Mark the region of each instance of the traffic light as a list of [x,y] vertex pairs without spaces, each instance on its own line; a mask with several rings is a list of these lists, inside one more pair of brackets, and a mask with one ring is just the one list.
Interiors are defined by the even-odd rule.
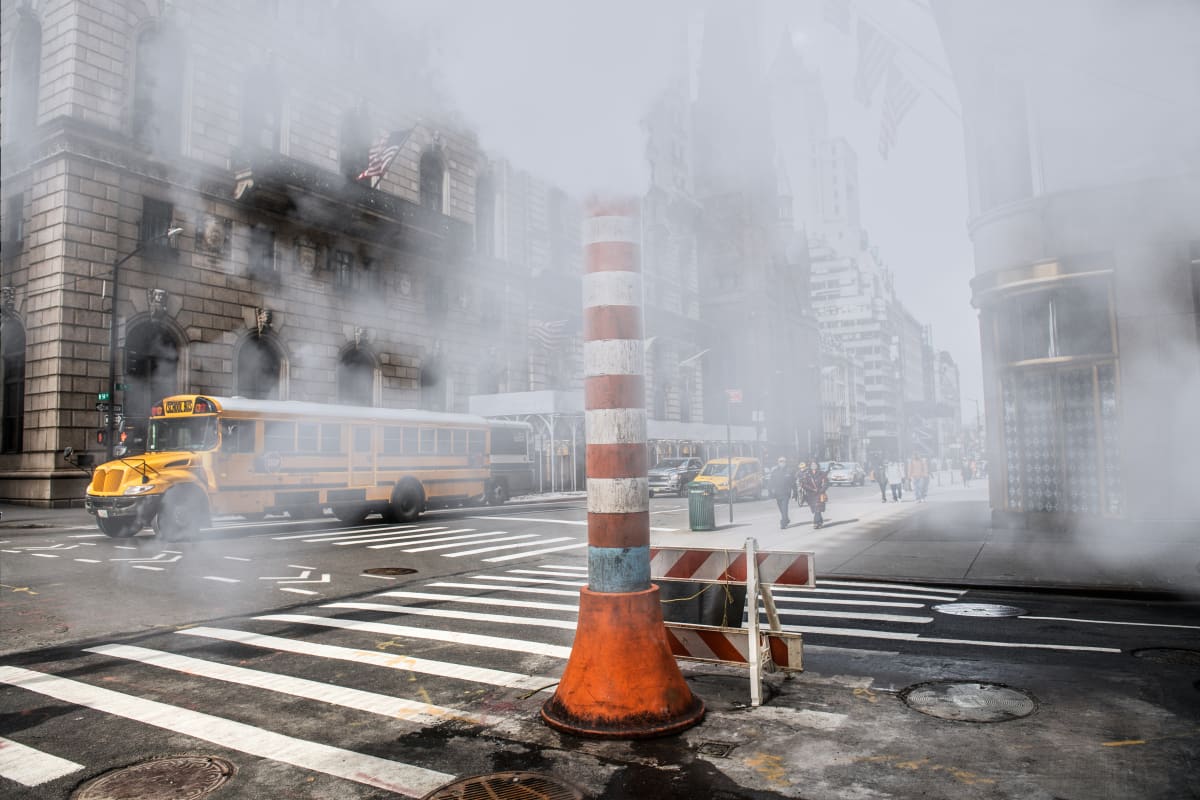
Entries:
[[96,431],[96,443],[99,445],[104,445],[106,441],[106,430],[102,428]]

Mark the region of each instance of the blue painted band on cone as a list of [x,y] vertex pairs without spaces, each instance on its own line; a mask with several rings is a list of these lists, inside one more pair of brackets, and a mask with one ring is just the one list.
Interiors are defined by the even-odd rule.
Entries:
[[615,593],[644,591],[651,586],[649,562],[649,545],[636,547],[622,548],[613,548],[589,546],[588,553],[589,583],[588,587],[592,592]]

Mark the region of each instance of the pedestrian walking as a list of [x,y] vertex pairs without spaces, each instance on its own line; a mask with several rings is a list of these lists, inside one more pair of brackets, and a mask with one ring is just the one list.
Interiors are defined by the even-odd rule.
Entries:
[[903,467],[898,461],[890,461],[887,465],[885,471],[887,482],[890,487],[893,501],[900,502],[902,497],[902,484],[904,477],[904,472]]
[[799,476],[799,489],[803,496],[803,502],[808,505],[813,514],[813,523],[814,529],[820,529],[823,525],[823,513],[826,508],[827,499],[828,479],[826,474],[820,470],[819,463],[813,458],[808,464],[808,468]]
[[881,459],[876,462],[872,470],[874,479],[879,487],[881,494],[881,499],[883,503],[887,503],[887,495],[886,495],[888,484],[886,474],[886,463]]
[[970,480],[972,476],[972,470],[970,462],[964,461],[961,468],[961,474],[963,481],[964,487],[969,488]]
[[776,468],[772,471],[768,481],[768,490],[771,497],[775,499],[780,513],[780,528],[785,529],[790,525],[789,506],[792,497],[798,497],[795,471],[789,464],[786,457],[781,456],[778,459]]
[[929,476],[929,467],[924,458],[914,455],[910,460],[908,467],[908,476],[915,494],[916,502],[923,503],[928,490]]

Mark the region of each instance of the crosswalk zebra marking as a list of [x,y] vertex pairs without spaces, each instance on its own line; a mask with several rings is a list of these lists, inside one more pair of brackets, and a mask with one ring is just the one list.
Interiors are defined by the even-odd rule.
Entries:
[[482,613],[459,610],[437,609],[415,606],[362,602],[338,602],[323,605],[322,607],[380,611],[396,614],[407,614],[494,623],[514,624],[570,630],[575,630],[577,625],[576,620],[562,620]]
[[524,594],[534,594],[569,597],[578,597],[580,592],[576,591],[535,587],[524,587],[495,585],[479,583],[445,582],[433,582],[426,585],[433,588],[450,588],[496,590]]
[[522,552],[483,559],[486,562],[501,562],[536,555],[566,550],[583,548],[588,546],[588,542],[579,542],[573,544]]
[[937,592],[944,593],[952,597],[956,597],[966,593],[967,589],[955,589],[908,584],[877,582],[862,582],[827,579],[819,579],[815,581],[817,587],[851,587],[881,589],[896,589],[911,590],[923,592]]
[[416,798],[422,797],[457,777],[450,774],[289,736],[220,717],[130,695],[45,673],[3,665],[0,669],[0,682],[15,686],[69,703],[132,720],[259,757],[273,760]]
[[[821,588],[817,591],[834,594],[905,599],[923,599],[943,602],[950,598],[943,595],[932,595],[916,593],[906,593],[879,591],[872,591],[845,589]],[[790,589],[782,587],[775,587],[773,591],[777,600],[780,596],[790,592],[795,593],[799,592],[812,593],[813,589]]]
[[[537,535],[532,533],[501,536],[495,536],[496,533],[507,533],[505,532],[491,532],[487,534],[481,534],[465,538],[473,538],[477,539],[483,536],[490,536],[494,538],[485,538],[482,542],[476,541],[463,541],[445,542],[413,548],[408,546],[409,543],[399,543],[388,545],[374,545],[371,549],[381,549],[389,547],[405,547],[404,553],[417,553],[456,548],[467,546],[468,547],[483,543],[487,544],[520,540],[536,539]],[[522,544],[533,544],[527,541]]]
[[514,607],[541,610],[578,612],[578,606],[574,604],[547,603],[514,599],[508,599],[454,595],[423,592],[397,591],[388,591],[377,596],[380,597],[393,597],[409,599],[434,600],[467,604],[503,607]]
[[[587,585],[587,581],[563,581],[550,579],[517,577],[506,575],[487,575],[480,578],[492,581],[502,581],[520,583],[540,584],[581,587]],[[528,570],[514,570],[511,572],[535,572]]]
[[27,746],[0,736],[0,776],[28,787],[37,786],[83,769],[82,765]]
[[440,530],[416,534],[408,533],[401,535],[390,534],[358,539],[351,541],[337,541],[331,542],[336,546],[350,546],[366,544],[370,545],[383,542],[394,542],[398,544],[438,541],[448,538],[456,538],[450,535],[469,533],[478,530],[473,528],[462,528],[448,529],[444,528]]
[[[476,549],[453,553],[445,553],[445,557],[454,558],[516,548],[529,546],[527,541],[526,543],[495,546]],[[565,536],[541,540],[537,543],[543,544],[547,544],[566,541],[575,541],[574,537]],[[531,553],[526,552],[521,554],[517,557],[520,557],[531,555]]]

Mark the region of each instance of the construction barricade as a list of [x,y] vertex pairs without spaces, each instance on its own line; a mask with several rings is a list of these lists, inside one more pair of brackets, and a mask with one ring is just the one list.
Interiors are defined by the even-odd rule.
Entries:
[[[751,706],[761,706],[763,672],[802,672],[802,635],[782,630],[771,587],[815,588],[814,557],[810,552],[758,551],[756,539],[747,538],[744,550],[654,547],[650,551],[651,578],[655,581],[687,582],[701,585],[744,588],[748,611],[746,628],[695,624],[673,621],[664,621],[671,652],[678,659],[745,666],[750,670]],[[767,615],[768,628],[762,629],[759,618],[760,598]]]

